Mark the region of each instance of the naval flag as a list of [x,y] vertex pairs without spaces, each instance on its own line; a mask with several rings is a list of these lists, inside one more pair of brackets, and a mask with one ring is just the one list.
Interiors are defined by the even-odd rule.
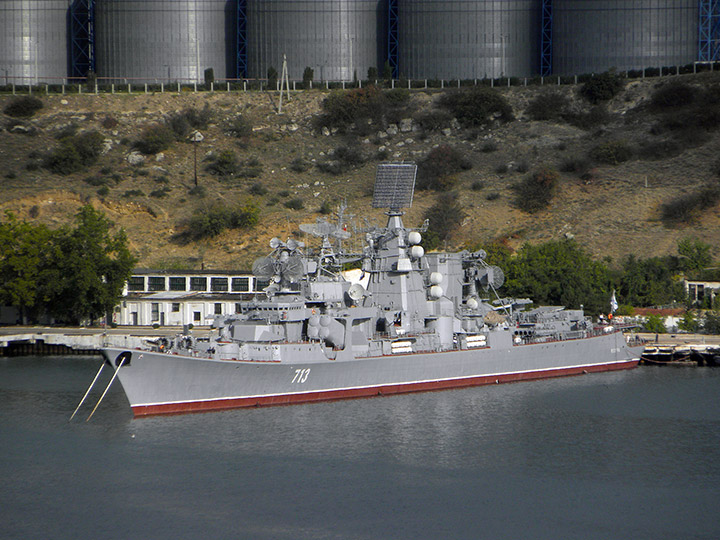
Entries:
[[613,313],[618,309],[618,305],[615,294],[615,290],[613,290],[612,296],[610,301],[611,313]]

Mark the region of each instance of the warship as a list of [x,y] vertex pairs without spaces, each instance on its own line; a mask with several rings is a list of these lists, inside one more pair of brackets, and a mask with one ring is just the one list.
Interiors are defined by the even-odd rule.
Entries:
[[[149,342],[144,349],[103,348],[104,365],[109,365],[119,380],[135,416],[313,402],[455,388],[634,368],[642,351],[629,345],[620,327],[594,325],[581,309],[566,309],[560,306],[532,307],[530,300],[502,298],[498,292],[504,281],[503,270],[487,263],[485,251],[426,252],[420,243],[429,223],[413,229],[403,225],[403,209],[411,207],[417,167],[413,163],[385,163],[378,165],[372,206],[386,211],[386,226],[357,229],[365,244],[353,254],[341,246],[351,235],[341,216],[336,223],[322,220],[300,227],[318,240],[319,247],[310,251],[299,240],[271,240],[271,254],[254,262],[253,274],[269,283],[262,293],[238,304],[237,314],[216,317],[210,338],[196,338],[189,332]],[[356,268],[351,273],[341,271],[349,264]]]

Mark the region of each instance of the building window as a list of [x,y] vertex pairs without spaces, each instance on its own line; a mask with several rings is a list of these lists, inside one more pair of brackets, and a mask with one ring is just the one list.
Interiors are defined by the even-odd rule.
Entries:
[[221,315],[222,313],[222,304],[220,303],[215,303],[214,306],[214,311],[215,315]]
[[247,292],[250,290],[249,283],[249,277],[241,277],[237,278],[232,278],[232,292]]
[[255,288],[257,291],[261,291],[268,287],[270,283],[270,279],[256,279],[256,283]]
[[165,277],[148,277],[148,291],[165,291]]
[[195,323],[199,323],[201,320],[201,312],[197,311],[194,311],[193,314],[193,319]]
[[190,291],[207,291],[207,278],[203,277],[190,277]]
[[151,322],[155,322],[159,320],[159,303],[151,303]]
[[239,303],[235,303],[235,313],[238,314],[242,312],[241,304]]
[[211,280],[211,291],[216,292],[228,292],[228,278],[220,278],[212,277]]
[[144,276],[132,276],[128,282],[128,291],[145,291],[145,280]]
[[179,312],[180,310],[180,303],[172,303],[172,312]]
[[169,277],[169,290],[174,291],[187,291],[187,281],[185,277]]

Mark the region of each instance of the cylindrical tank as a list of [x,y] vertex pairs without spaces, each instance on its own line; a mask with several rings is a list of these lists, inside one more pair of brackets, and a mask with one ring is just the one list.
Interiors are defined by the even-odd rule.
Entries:
[[174,81],[185,82],[204,81],[204,71],[212,67],[215,79],[223,79],[235,74],[234,62],[236,17],[236,2],[232,0],[96,0],[96,66],[98,77],[131,82],[147,82]]
[[73,0],[1,0],[0,5],[0,77],[1,83],[34,84],[39,82],[60,83],[68,76],[69,66],[68,9]]
[[553,72],[559,74],[572,74],[604,72],[612,68],[622,71],[649,67],[676,66],[691,63],[697,59],[698,41],[698,0],[554,0],[553,5]]
[[399,71],[401,76],[417,79],[457,79],[494,78],[506,76],[531,76],[537,72],[539,63],[538,48],[540,29],[540,0],[398,0],[398,11]]
[[314,80],[343,80],[364,79],[370,67],[379,67],[380,61],[378,55],[382,48],[378,46],[378,41],[383,39],[383,34],[377,30],[382,27],[384,14],[382,0],[247,0],[248,71],[250,77],[265,78],[269,67],[273,67],[281,74],[284,54],[287,58],[288,76],[292,79],[301,79],[306,66],[314,70]]

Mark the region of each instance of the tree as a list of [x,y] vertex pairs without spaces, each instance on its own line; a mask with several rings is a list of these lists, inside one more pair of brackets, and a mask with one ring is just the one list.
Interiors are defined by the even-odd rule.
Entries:
[[694,313],[690,311],[686,311],[682,318],[678,323],[678,328],[689,333],[695,333],[699,330],[700,325]]
[[278,74],[277,70],[272,66],[270,66],[267,71],[268,89],[273,90],[277,86]]
[[314,71],[310,66],[304,68],[303,75],[303,85],[305,89],[309,89],[312,85],[314,77]]
[[427,210],[424,217],[429,220],[431,225],[428,231],[424,235],[424,245],[427,250],[437,249],[461,224],[466,214],[458,200],[456,193],[449,193],[440,193],[435,204]]
[[697,239],[685,238],[678,242],[678,252],[681,258],[681,263],[683,270],[690,271],[697,271],[702,270],[708,266],[712,260],[710,253],[711,246]]
[[665,325],[664,320],[660,315],[649,315],[646,320],[643,326],[643,331],[651,333],[666,333],[667,329]]
[[7,221],[0,224],[0,304],[16,307],[20,313],[22,323],[26,322],[27,315],[36,312],[43,299],[39,294],[39,286],[48,258],[52,254],[51,231],[43,225],[33,225],[23,221],[19,221],[11,214],[7,214]]
[[577,309],[582,305],[591,314],[607,312],[612,291],[610,273],[604,264],[592,260],[573,239],[549,242],[539,245],[525,244],[505,270],[507,275],[506,290],[508,295],[518,297],[529,297],[539,304],[559,305]]
[[673,257],[656,257],[640,260],[631,255],[623,263],[623,273],[618,291],[624,302],[639,307],[670,304],[675,301],[682,301],[685,297],[685,292],[683,286],[675,277],[678,271],[678,260]]
[[50,261],[44,288],[48,302],[46,307],[50,315],[61,321],[79,323],[85,320],[95,320],[110,312],[119,300],[124,284],[130,276],[136,261],[127,247],[127,237],[123,229],[111,234],[112,222],[90,205],[84,205],[76,216],[77,228],[71,229],[66,227],[57,231],[55,241],[57,247],[54,260]]
[[706,311],[703,326],[703,333],[716,335],[720,334],[720,313],[712,311]]

